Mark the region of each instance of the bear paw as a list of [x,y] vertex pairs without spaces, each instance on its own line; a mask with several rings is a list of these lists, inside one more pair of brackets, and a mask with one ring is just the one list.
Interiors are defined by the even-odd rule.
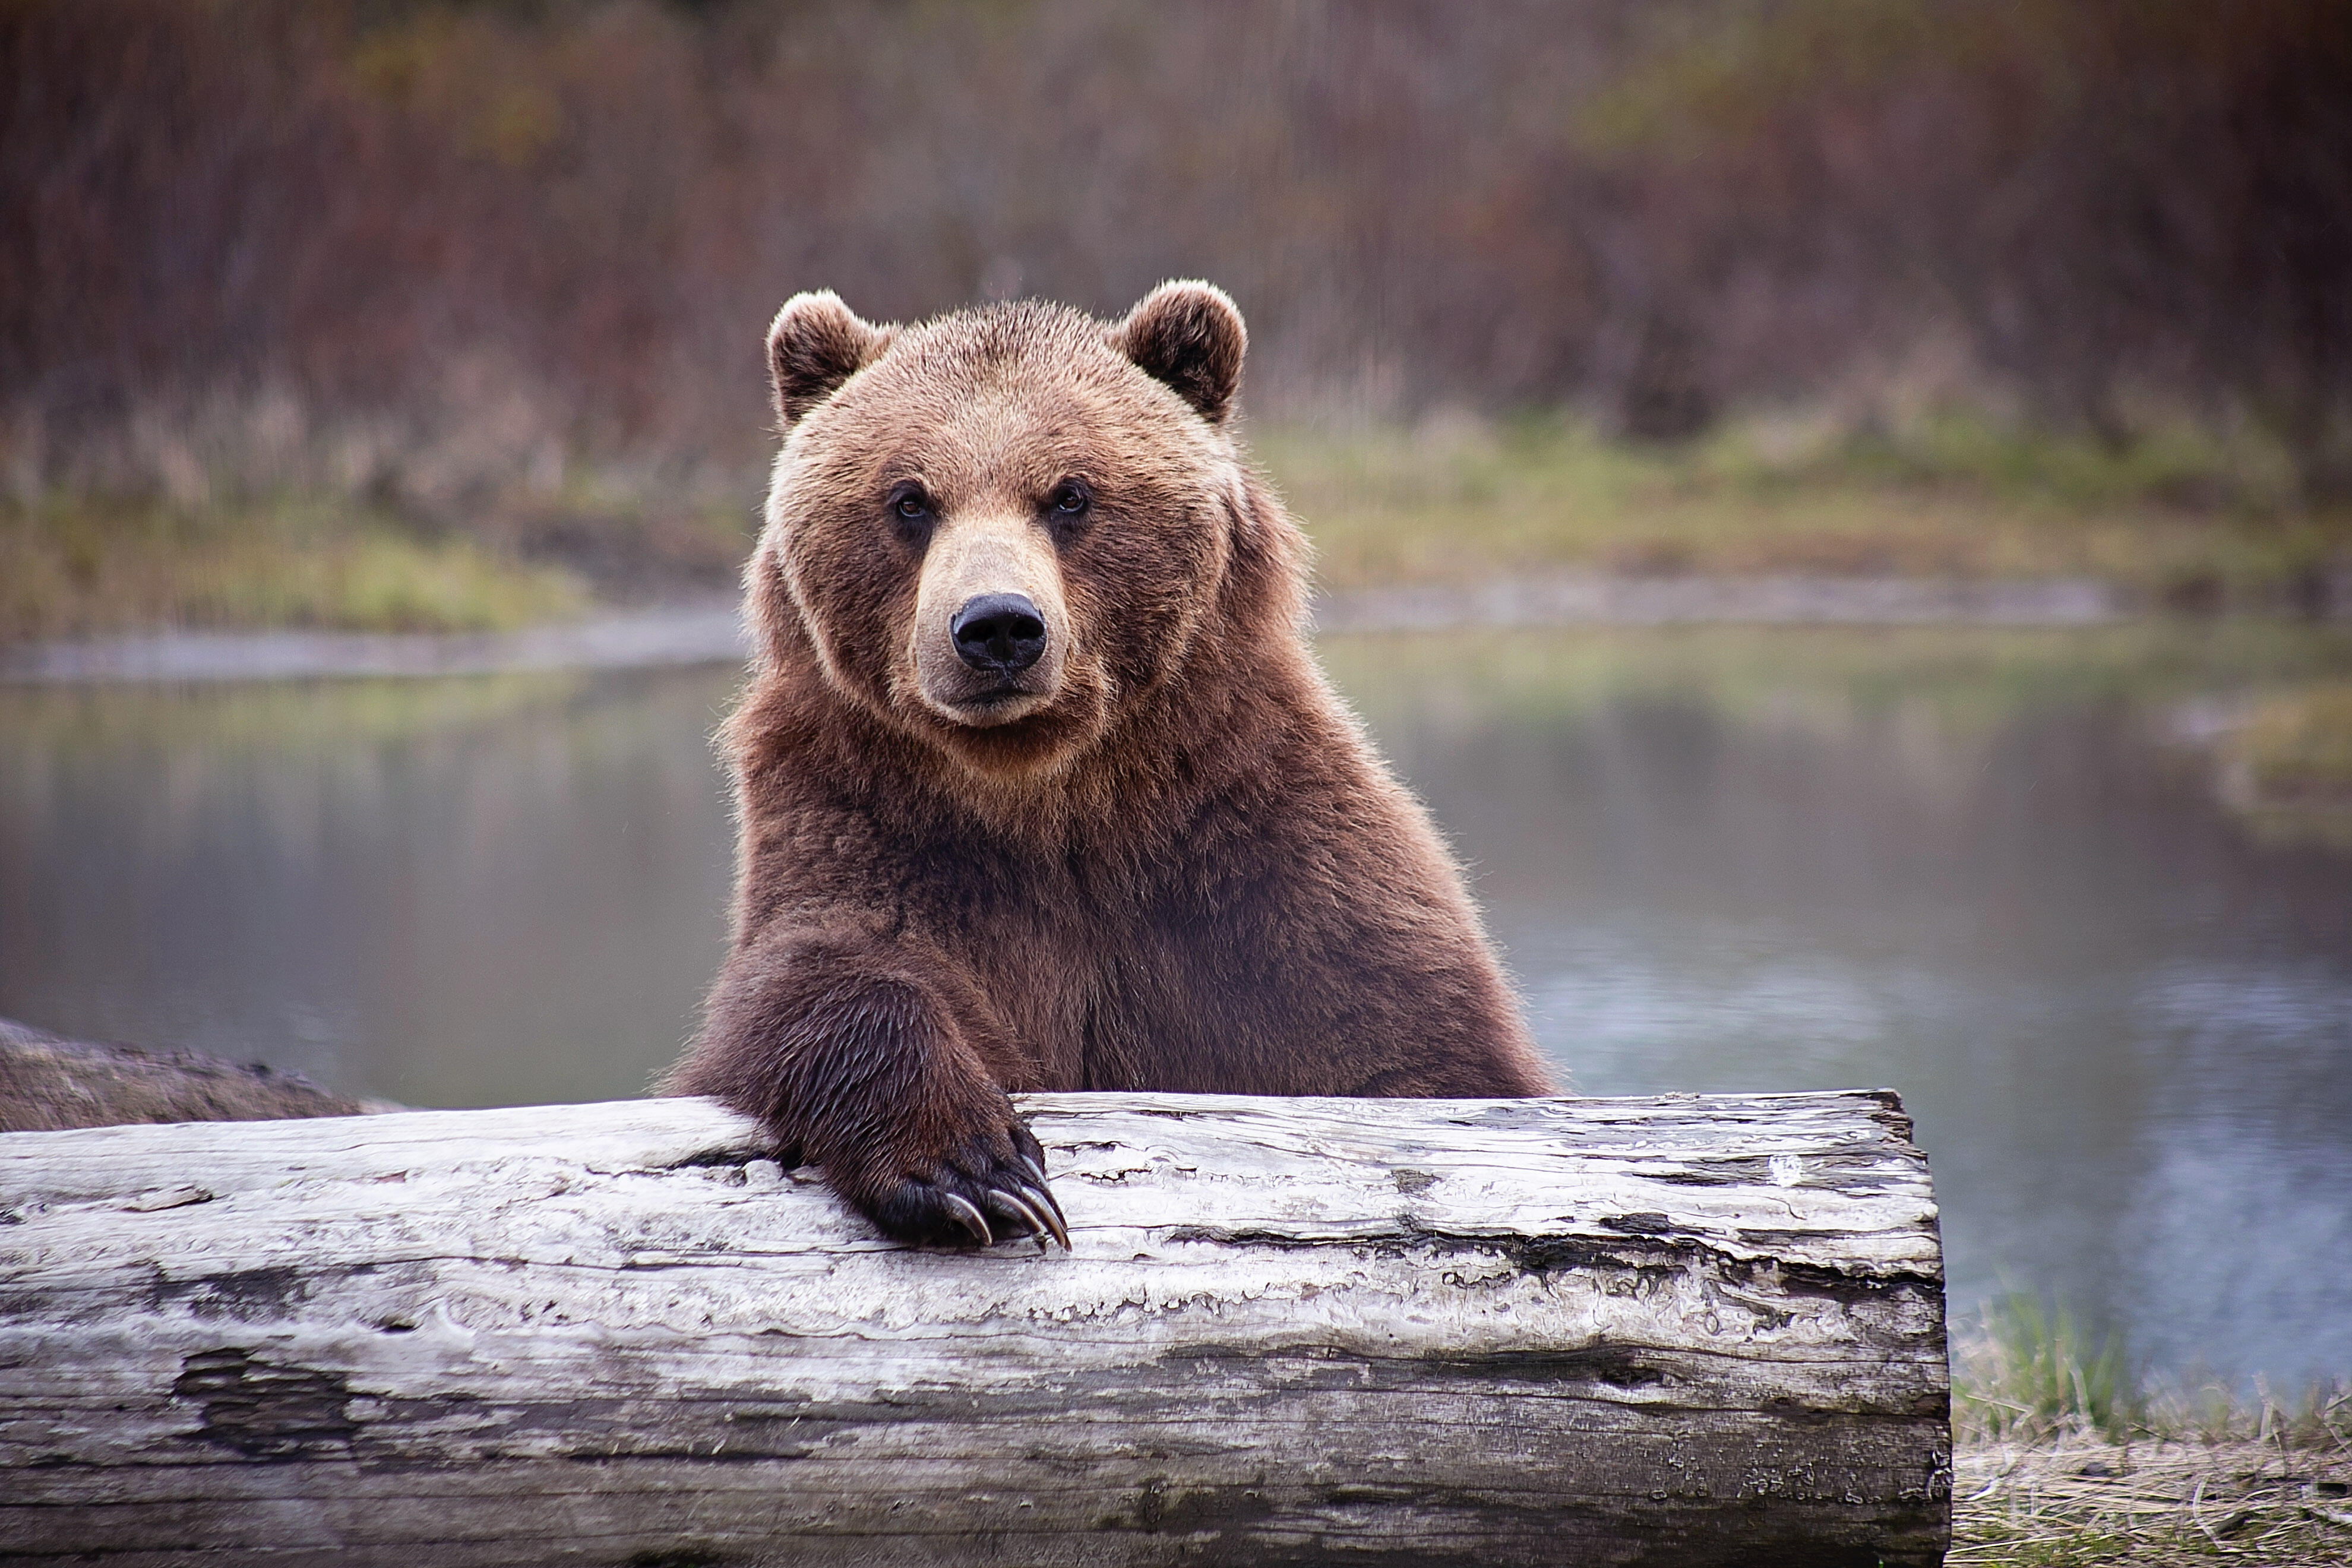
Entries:
[[1001,1126],[968,1135],[933,1158],[882,1159],[835,1185],[844,1197],[893,1237],[908,1242],[990,1245],[1004,1239],[1034,1236],[1043,1247],[1047,1237],[1071,1248],[1066,1221],[1047,1184],[1041,1145],[1006,1103]]

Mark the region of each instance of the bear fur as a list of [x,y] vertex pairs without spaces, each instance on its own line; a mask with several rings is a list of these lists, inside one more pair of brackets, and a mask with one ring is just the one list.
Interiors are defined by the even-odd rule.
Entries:
[[1041,302],[1002,304],[908,326],[868,325],[830,293],[798,295],[779,313],[769,343],[783,440],[746,588],[757,647],[753,678],[721,736],[740,815],[732,950],[709,997],[705,1030],[667,1087],[716,1097],[765,1122],[787,1161],[820,1164],[834,1189],[894,1237],[934,1241],[1061,1232],[1041,1158],[1007,1091],[1140,1089],[1279,1095],[1528,1096],[1551,1089],[1456,868],[1421,807],[1381,763],[1313,661],[1303,630],[1306,542],[1228,430],[1246,338],[1238,310],[1206,283],[1165,284],[1114,325]]

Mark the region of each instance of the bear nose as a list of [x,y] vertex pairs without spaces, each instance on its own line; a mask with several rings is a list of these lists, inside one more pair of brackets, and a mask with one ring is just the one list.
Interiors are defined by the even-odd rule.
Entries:
[[991,594],[974,597],[964,604],[950,621],[950,634],[961,659],[972,668],[1009,675],[1026,668],[1041,658],[1045,644],[1045,626],[1033,601],[1018,594]]

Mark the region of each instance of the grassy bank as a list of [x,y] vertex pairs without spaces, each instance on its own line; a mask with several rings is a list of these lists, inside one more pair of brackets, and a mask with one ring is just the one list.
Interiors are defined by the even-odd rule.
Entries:
[[2074,1568],[2103,1563],[2177,1564],[2227,1559],[2271,1564],[2339,1564],[2352,1559],[2352,1384],[2316,1384],[2282,1400],[2258,1381],[2252,1394],[2218,1384],[2150,1384],[2134,1375],[2120,1341],[2087,1333],[2067,1315],[2025,1294],[1994,1302],[1979,1323],[1954,1337],[1955,1497],[1953,1563]]
[[[1957,414],[1917,417],[1895,431],[1816,416],[1733,420],[1696,442],[1665,447],[1605,438],[1573,416],[1536,413],[1512,420],[1437,419],[1407,427],[1253,426],[1247,438],[1316,541],[1318,580],[1328,588],[1482,581],[1536,571],[1585,571],[1633,575],[1904,575],[1979,579],[2087,576],[2116,584],[2134,605],[2173,611],[2310,608],[2352,570],[2352,510],[2301,507],[2286,455],[2258,438],[2179,426],[2115,449]],[[761,476],[702,476],[687,496],[673,480],[577,464],[554,486],[398,509],[361,498],[296,494],[236,503],[57,497],[0,502],[0,640],[83,635],[157,626],[486,630],[578,613],[598,601],[725,591],[749,543]]]
[[491,631],[575,617],[601,606],[706,598],[731,593],[753,535],[759,478],[692,486],[666,476],[578,466],[551,484],[522,483],[470,496],[398,499],[289,488],[256,495],[227,480],[189,486],[199,500],[56,494],[0,500],[0,642],[175,627],[230,629],[295,627],[369,631]]
[[0,642],[171,627],[210,628],[292,627],[383,631],[462,631],[499,629],[578,615],[593,602],[586,584],[572,571],[529,563],[468,534],[422,532],[365,508],[326,500],[278,500],[233,507],[54,498],[0,507]]
[[1664,447],[1606,440],[1572,416],[1546,415],[1497,423],[1465,419],[1344,435],[1268,428],[1251,432],[1256,449],[1318,542],[1321,580],[1330,586],[1475,581],[1529,570],[1576,569],[1643,575],[1796,574],[1986,578],[2082,575],[2110,581],[2146,605],[2188,610],[2287,607],[2316,596],[2329,574],[2352,566],[2352,510],[2311,510],[2297,504],[2285,455],[2251,434],[2229,437],[2184,426],[2148,436],[2122,449],[2015,428],[1973,415],[1922,416],[1895,432],[1819,417],[1738,420],[1693,445]]

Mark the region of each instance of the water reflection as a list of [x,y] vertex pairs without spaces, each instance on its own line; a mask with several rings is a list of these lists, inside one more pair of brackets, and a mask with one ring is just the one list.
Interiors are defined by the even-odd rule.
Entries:
[[2135,637],[1713,634],[1647,638],[1525,637],[1467,647],[1468,672],[1401,640],[1330,649],[1346,685],[1472,864],[1547,1048],[1589,1093],[1891,1084],[1904,1090],[1937,1169],[1956,1303],[1979,1302],[2007,1280],[2057,1289],[2094,1318],[2126,1324],[2134,1347],[2161,1367],[2299,1376],[2352,1368],[2352,1313],[2341,1296],[2352,1221],[2352,858],[2321,846],[2264,843],[2217,804],[2208,760],[2168,742],[2166,715],[2187,694],[2341,667],[2341,639],[2267,635],[2151,647]]
[[[1936,1165],[1957,1303],[1978,1301],[2003,1279],[2048,1288],[2115,1321],[2158,1366],[2299,1375],[2352,1370],[2352,1313],[2341,1302],[2352,1217],[2352,859],[2340,849],[2258,835],[2218,803],[2208,759],[2167,739],[2177,706],[2352,668],[2352,638],[2319,630],[2231,628],[2031,634],[1675,630],[1333,639],[1333,673],[1467,858],[1548,1048],[1590,1093],[1892,1084],[1905,1092]],[[0,690],[0,1013],[68,1033],[187,1046],[303,1068],[345,1089],[432,1105],[631,1095],[673,1057],[720,951],[730,833],[707,739],[734,689],[731,672],[269,686],[236,690]]]
[[677,1052],[723,941],[730,834],[708,738],[735,688],[733,675],[701,671],[663,676],[325,683],[226,689],[0,693],[0,1010],[67,1034],[188,1047],[301,1069],[348,1091],[429,1105],[473,1105],[633,1096]]

